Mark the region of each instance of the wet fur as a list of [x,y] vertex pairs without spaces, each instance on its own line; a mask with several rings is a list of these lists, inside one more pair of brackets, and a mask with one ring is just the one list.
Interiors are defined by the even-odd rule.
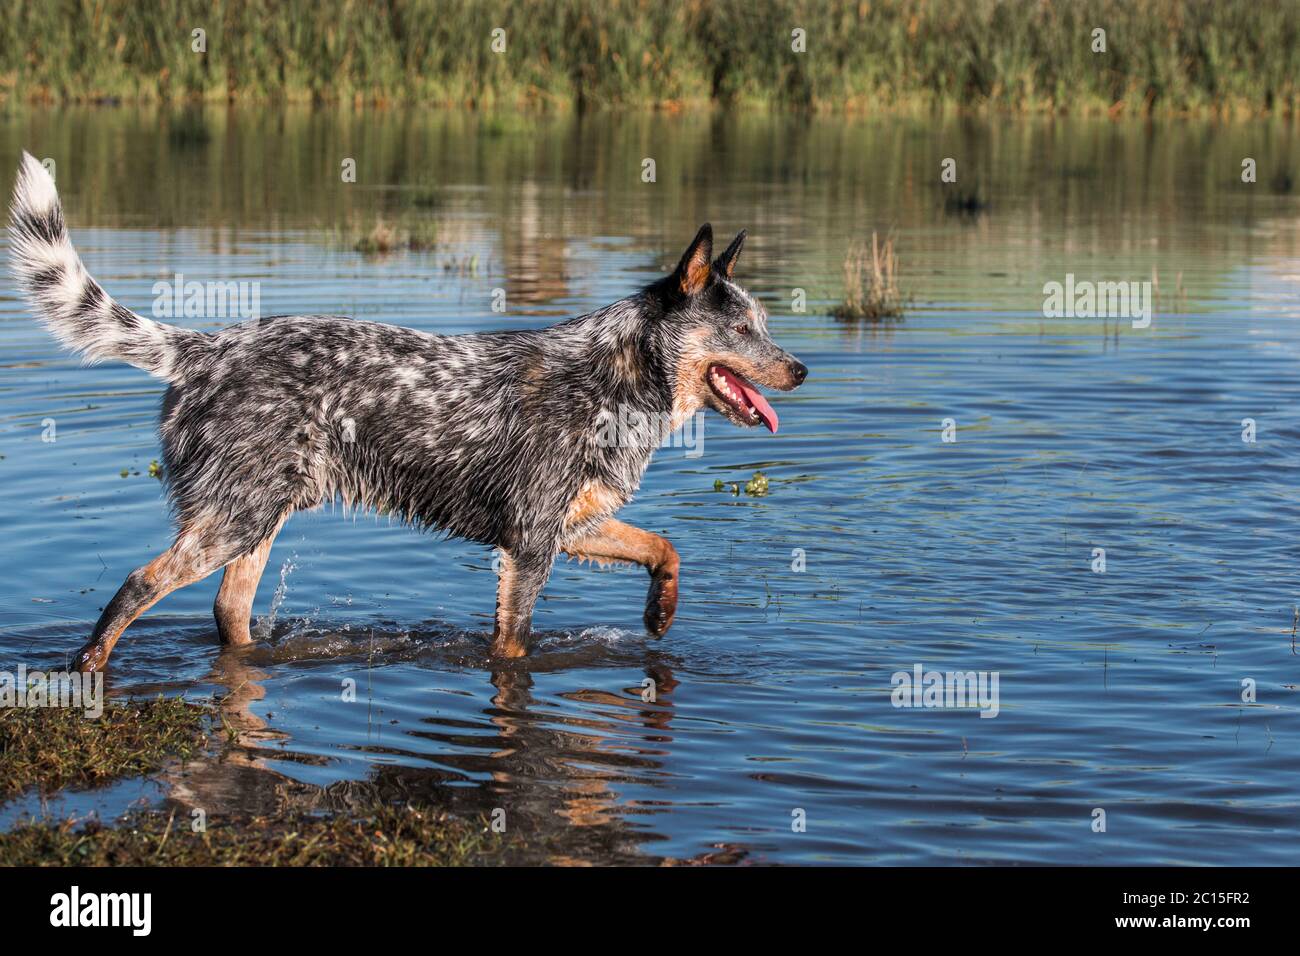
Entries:
[[[647,611],[647,625],[659,633],[670,623],[676,600],[676,552],[658,535],[618,537],[606,522],[635,492],[662,433],[637,446],[602,447],[597,437],[602,416],[624,408],[682,423],[705,404],[740,422],[703,384],[704,368],[719,357],[756,383],[788,389],[802,380],[801,366],[769,339],[763,308],[730,279],[743,235],[715,262],[711,262],[711,231],[704,227],[673,274],[612,305],[545,329],[447,336],[330,315],[274,316],[206,334],[157,323],[116,304],[84,269],[67,236],[55,186],[38,162],[24,153],[11,212],[12,263],[21,286],[44,322],[61,341],[88,359],[127,361],[168,381],[160,422],[165,480],[178,527],[178,545],[128,578],[77,661],[84,670],[102,667],[122,629],[165,593],[230,564],[216,610],[223,641],[247,641],[247,609],[273,536],[290,513],[334,500],[393,514],[414,525],[502,549],[505,557],[498,603],[496,651],[512,657],[524,652],[533,604],[558,554],[642,563],[652,573],[652,603],[671,567],[672,608]],[[587,538],[605,548],[596,555],[582,547]]]

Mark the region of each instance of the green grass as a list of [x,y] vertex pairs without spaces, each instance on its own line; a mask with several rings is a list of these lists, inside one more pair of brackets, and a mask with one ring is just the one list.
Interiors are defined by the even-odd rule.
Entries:
[[33,787],[46,795],[65,788],[85,789],[106,785],[114,780],[160,770],[169,760],[191,758],[205,746],[204,738],[208,709],[181,699],[162,698],[106,704],[104,713],[97,719],[86,718],[82,710],[65,708],[0,708],[0,799],[10,799]]
[[[23,822],[0,835],[0,863],[7,865],[241,865],[278,866],[399,865],[406,866],[498,863],[503,845],[491,836],[483,822],[456,818],[437,808],[382,803],[376,800],[348,812],[317,813],[295,810],[276,815],[224,814],[199,833],[193,832],[187,812],[140,811],[112,824],[66,821]],[[61,790],[98,788],[124,778],[156,772],[175,761],[211,754],[221,741],[210,736],[212,708],[180,699],[160,697],[156,699],[109,703],[100,719],[85,719],[82,711],[63,708],[7,708],[0,710],[0,803],[34,788],[46,796]]]
[[409,806],[379,806],[360,813],[321,815],[298,813],[274,816],[240,816],[211,823],[204,832],[193,833],[187,813],[138,813],[114,825],[62,823],[24,824],[0,835],[0,861],[11,866],[213,866],[460,866],[500,863],[498,845],[485,826],[449,816],[446,812]]
[[[840,110],[904,109],[949,106],[971,109],[1150,113],[1295,111],[1300,80],[1300,3],[1250,0],[1069,0],[608,0],[531,0],[500,4],[477,0],[232,0],[215,6],[204,0],[12,0],[0,22],[0,95],[10,100],[100,102],[125,100],[296,101],[559,108],[624,105],[677,109],[721,103]],[[1107,53],[1091,52],[1091,31],[1106,30]],[[206,30],[206,54],[191,51],[192,30]],[[792,52],[791,31],[806,30],[807,52]],[[492,52],[492,30],[506,30],[506,52]],[[196,126],[174,131],[181,143],[204,134]]]

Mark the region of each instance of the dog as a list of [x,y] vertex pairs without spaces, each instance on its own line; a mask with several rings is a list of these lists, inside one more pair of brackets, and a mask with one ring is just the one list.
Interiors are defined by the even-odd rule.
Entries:
[[[669,540],[614,519],[637,489],[656,446],[698,412],[709,407],[737,426],[778,428],[778,416],[756,386],[789,391],[803,383],[808,368],[771,339],[763,306],[733,279],[744,231],[714,260],[711,226],[703,225],[671,274],[608,306],[546,328],[446,336],[332,315],[277,316],[251,320],[210,334],[153,321],[120,305],[88,274],[70,242],[54,181],[39,162],[24,152],[11,208],[11,257],[21,289],[49,331],[88,362],[122,360],[167,381],[159,426],[166,486],[178,532],[170,549],[128,574],[74,660],[81,672],[102,671],[124,629],[165,595],[225,568],[214,609],[219,639],[230,646],[250,643],[250,609],[275,536],[291,513],[335,500],[396,515],[412,525],[497,548],[501,557],[491,655],[510,659],[527,654],[532,611],[557,556],[643,566],[651,575],[643,623],[654,637],[668,631],[677,609],[679,557]],[[652,425],[609,442],[607,423],[634,419]]]

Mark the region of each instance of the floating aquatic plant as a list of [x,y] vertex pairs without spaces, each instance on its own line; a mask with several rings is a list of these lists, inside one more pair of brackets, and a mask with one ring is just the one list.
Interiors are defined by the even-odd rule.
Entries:
[[[768,478],[760,471],[755,471],[753,477],[744,483],[743,490],[748,495],[757,497],[764,496],[768,493]],[[740,482],[726,482],[716,478],[713,487],[715,492],[730,491],[733,496],[739,496],[742,489]]]

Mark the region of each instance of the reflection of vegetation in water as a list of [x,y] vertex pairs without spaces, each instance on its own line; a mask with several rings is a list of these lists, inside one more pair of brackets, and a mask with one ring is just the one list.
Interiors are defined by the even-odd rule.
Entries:
[[[544,107],[612,103],[677,106],[722,101],[851,109],[942,104],[1022,110],[1167,111],[1296,109],[1298,88],[1289,39],[1300,32],[1300,5],[1249,0],[1115,2],[1111,0],[968,0],[956,4],[903,0],[801,2],[797,0],[660,0],[544,0],[504,5],[468,0],[413,0],[385,5],[326,0],[311,7],[260,0],[211,7],[205,0],[171,0],[162,7],[125,0],[70,4],[15,0],[0,23],[0,67],[19,99],[98,101],[194,97],[217,101],[410,102],[481,106],[497,104]],[[190,24],[205,29],[204,52],[194,52]],[[1094,52],[1094,28],[1106,29],[1106,52]],[[493,30],[504,31],[495,51]]]
[[203,147],[211,141],[212,134],[202,112],[197,109],[185,109],[171,117],[167,124],[167,141],[174,149],[181,150],[193,147]]
[[435,209],[441,205],[441,198],[435,189],[425,186],[418,186],[410,193],[409,202],[413,208],[426,210]]
[[[464,275],[486,277],[506,289],[512,313],[534,303],[561,303],[553,315],[611,300],[672,265],[703,219],[750,232],[743,279],[778,315],[793,286],[821,292],[808,308],[822,311],[841,302],[842,265],[849,237],[871,238],[863,224],[898,224],[903,291],[935,302],[959,292],[952,264],[999,280],[981,284],[981,301],[998,308],[1031,309],[1044,281],[1087,270],[1122,278],[1145,277],[1157,265],[1166,283],[1184,269],[1189,303],[1200,301],[1226,262],[1260,254],[1300,256],[1300,230],[1205,229],[1198,210],[1262,224],[1291,214],[1268,190],[1295,173],[1300,137],[1297,126],[1280,120],[1233,123],[1190,121],[1159,125],[1159,136],[1141,121],[1095,119],[837,118],[771,113],[636,113],[514,117],[526,135],[481,136],[482,113],[443,111],[204,108],[212,139],[183,152],[159,146],[167,110],[146,108],[16,111],[0,134],[14,156],[24,146],[56,161],[72,234],[95,228],[186,229],[218,249],[241,243],[291,242],[298,236],[349,251],[381,220],[401,229],[422,218],[437,222],[435,270]],[[971,216],[967,229],[943,210],[942,160],[957,153],[961,188],[986,196],[997,216]],[[149,289],[114,280],[109,290],[136,309],[150,305]],[[640,182],[640,162],[653,154],[660,174],[653,187]],[[1240,182],[1244,156],[1260,158],[1258,184]],[[766,183],[780,203],[754,203],[754,183]],[[888,334],[888,321],[856,325],[863,335]],[[357,182],[343,182],[339,163],[355,158]],[[186,263],[160,251],[159,268],[181,268]],[[101,267],[98,250],[84,248],[92,272]],[[1015,242],[989,241],[1012,230]],[[1096,237],[1123,228],[1106,243]]]
[[986,212],[989,206],[989,201],[981,188],[977,185],[973,187],[956,186],[945,192],[944,205],[944,210],[947,215],[960,218],[974,218]]
[[836,318],[873,320],[902,317],[904,299],[897,283],[897,257],[892,236],[886,237],[882,244],[877,234],[873,232],[870,247],[861,242],[853,243],[846,254],[843,263],[844,301],[830,311]]

